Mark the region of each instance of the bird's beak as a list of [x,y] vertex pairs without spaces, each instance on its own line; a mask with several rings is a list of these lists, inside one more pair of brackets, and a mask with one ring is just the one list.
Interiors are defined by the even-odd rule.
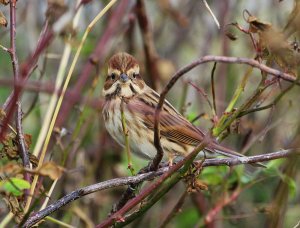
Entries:
[[126,82],[130,79],[128,78],[127,74],[123,73],[120,75],[120,78],[121,82],[125,83]]

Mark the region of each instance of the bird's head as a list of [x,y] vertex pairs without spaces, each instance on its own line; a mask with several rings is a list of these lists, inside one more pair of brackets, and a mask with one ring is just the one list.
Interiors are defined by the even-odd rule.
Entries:
[[108,63],[108,73],[103,89],[103,95],[108,98],[111,98],[117,96],[126,98],[130,98],[137,94],[141,93],[145,87],[145,83],[140,76],[140,69],[138,63],[134,57],[126,53],[122,52],[116,54],[111,57]]

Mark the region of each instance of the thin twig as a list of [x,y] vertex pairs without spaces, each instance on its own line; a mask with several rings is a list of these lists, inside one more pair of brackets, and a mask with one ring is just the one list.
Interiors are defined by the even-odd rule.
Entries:
[[211,90],[213,102],[213,113],[215,117],[217,113],[216,104],[216,99],[214,79],[215,72],[216,68],[217,62],[215,62],[212,69],[211,74]]
[[[14,82],[14,88],[16,91],[19,85],[17,82],[19,81],[19,68],[18,59],[16,53],[16,0],[11,0],[10,3],[10,48],[9,52],[11,57],[13,70]],[[22,112],[21,105],[20,101],[17,101],[16,104],[17,108],[16,119],[16,124],[18,143],[20,155],[22,159],[24,168],[25,167],[29,169],[30,165],[28,154],[25,143],[24,136],[22,128]]]
[[166,95],[179,78],[197,66],[209,62],[213,62],[232,63],[249,65],[253,67],[257,68],[264,72],[268,73],[278,78],[297,84],[300,84],[297,82],[295,82],[295,77],[291,75],[269,67],[263,64],[262,64],[255,60],[246,58],[235,57],[217,56],[212,56],[208,55],[198,59],[189,64],[185,66],[175,73],[160,95],[160,98],[157,106],[155,111],[154,134],[154,144],[156,148],[157,152],[155,157],[152,162],[151,170],[156,170],[160,162],[163,157],[164,152],[160,142],[160,133],[159,124],[160,114]]
[[[9,53],[11,58],[13,71],[14,83],[14,90],[17,91],[19,86],[17,82],[20,81],[20,77],[19,66],[18,60],[16,52],[16,0],[11,0],[10,3],[10,48]],[[22,109],[20,100],[16,99],[16,103],[12,103],[13,107],[17,106],[17,111],[15,117],[15,121],[16,125],[17,135],[19,154],[22,160],[24,168],[30,168],[30,162],[22,128]],[[30,182],[30,177],[28,173],[24,173],[24,179],[29,182]],[[25,193],[26,197],[28,196],[29,192],[26,188]],[[1,133],[5,131],[2,129]],[[3,129],[4,128],[6,127],[5,123]],[[8,127],[8,123],[7,121],[7,125]]]
[[211,110],[213,110],[213,107],[210,101],[206,92],[202,89],[195,85],[193,82],[189,81],[188,83],[200,93],[207,102]]
[[159,56],[156,50],[153,38],[153,34],[151,28],[149,20],[147,16],[144,0],[137,0],[135,9],[136,11],[137,18],[141,33],[144,47],[145,56],[147,71],[145,72],[149,72],[150,80],[150,86],[155,90],[157,86],[155,82],[157,82],[160,77],[160,75],[157,64],[158,62]]
[[3,127],[1,128],[0,135],[0,141],[4,140],[3,139],[9,123],[12,117],[15,110],[15,105],[20,95],[22,91],[23,85],[27,83],[26,82],[41,53],[42,53],[45,48],[49,45],[52,40],[54,36],[53,32],[47,28],[45,28],[45,30],[41,35],[40,39],[35,51],[22,65],[21,69],[19,73],[20,74],[18,82],[19,85],[16,90],[15,88],[6,100],[2,107],[2,108],[6,113],[6,118],[2,121]]
[[248,79],[253,70],[252,66],[251,68],[248,69],[244,75],[242,80],[240,84],[237,89],[236,89],[234,94],[225,111],[226,112],[228,113],[233,111],[235,104],[236,106],[237,101],[241,94],[243,92],[246,85]]
[[220,24],[217,19],[216,17],[209,6],[206,0],[202,0],[202,1],[204,4],[206,8],[212,17],[214,21],[218,28],[219,30],[220,28]]
[[25,222],[24,227],[30,227],[45,217],[56,211],[60,208],[71,202],[91,193],[111,188],[130,184],[139,183],[145,180],[148,180],[154,178],[154,177],[162,174],[162,173],[166,170],[162,169],[156,172],[151,172],[143,174],[140,174],[136,176],[125,177],[121,178],[117,178],[102,182],[92,185],[78,189],[63,197],[54,203],[45,208],[45,209],[38,212],[29,217],[29,219]]
[[278,95],[277,96],[270,104],[260,107],[249,109],[241,112],[238,116],[239,117],[241,117],[248,114],[264,110],[274,107],[281,99],[282,97],[294,87],[294,84],[292,84],[285,89]]
[[[115,4],[117,0],[111,0],[96,16],[90,23],[87,27],[79,45],[72,62],[70,68],[63,85],[62,92],[59,98],[53,115],[49,127],[42,150],[40,154],[40,158],[39,160],[38,167],[41,167],[43,163],[50,140],[55,123],[62,103],[64,97],[68,86],[74,71],[75,67],[83,46],[86,40],[88,35],[94,26],[111,7]],[[35,175],[30,189],[30,195],[33,195],[37,182],[39,175]],[[32,197],[30,197],[29,196],[24,209],[25,213],[28,211],[31,203]]]
[[[212,139],[210,135],[206,135],[201,143],[189,154],[185,158],[174,165],[170,167],[170,169],[165,173],[154,183],[142,191],[141,193],[131,200],[123,207],[118,211],[105,220],[100,224],[95,227],[102,228],[107,227],[112,225],[118,221],[122,222],[123,224],[132,221],[131,219],[136,217],[143,213],[151,207],[164,194],[181,179],[182,179],[185,173],[198,153],[203,150],[206,146],[212,142]],[[126,213],[137,205],[148,196],[156,190],[162,187],[152,199],[147,204],[143,205],[144,207],[140,209],[137,213],[134,213],[132,217],[124,220],[124,214]],[[162,185],[167,179],[171,177],[171,176],[175,178],[171,178],[170,182],[165,186]],[[183,171],[178,173],[172,176],[177,171],[184,165]]]
[[17,124],[16,123],[17,136],[19,145],[19,149],[20,155],[22,159],[23,163],[23,166],[27,168],[30,168],[30,162],[28,154],[28,151],[26,147],[24,136],[22,128],[22,113],[21,106],[20,102],[17,102],[17,120],[16,118]]
[[214,219],[217,214],[223,207],[232,202],[239,196],[242,190],[241,188],[237,188],[229,197],[225,198],[224,198],[212,209],[209,212],[205,217],[205,226],[208,226]]
[[[68,204],[73,201],[78,199],[86,195],[106,189],[112,188],[120,186],[133,184],[140,183],[146,180],[150,180],[156,177],[166,173],[172,169],[172,171],[174,166],[161,168],[159,170],[128,177],[117,178],[109,180],[88,186],[78,189],[68,194],[44,209],[30,216],[26,222],[25,221],[24,227],[29,227],[33,225],[45,217],[58,210],[62,207]],[[244,164],[250,164],[278,159],[296,155],[300,155],[300,148],[291,149],[283,150],[267,154],[246,157],[241,159],[233,158],[226,158],[206,159],[203,163],[202,167],[215,166],[222,166],[220,165],[232,166]]]

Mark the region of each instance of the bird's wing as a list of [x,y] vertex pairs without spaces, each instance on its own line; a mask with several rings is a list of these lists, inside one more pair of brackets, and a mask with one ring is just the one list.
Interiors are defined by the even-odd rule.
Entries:
[[[196,127],[187,120],[167,101],[164,102],[163,108],[160,114],[160,131],[161,135],[172,141],[180,142],[185,144],[197,146],[202,141],[204,134]],[[134,113],[138,113],[140,117],[146,126],[153,131],[154,129],[154,121],[155,108],[159,99],[159,95],[155,91],[151,90],[141,95],[129,102],[130,109],[134,109]]]

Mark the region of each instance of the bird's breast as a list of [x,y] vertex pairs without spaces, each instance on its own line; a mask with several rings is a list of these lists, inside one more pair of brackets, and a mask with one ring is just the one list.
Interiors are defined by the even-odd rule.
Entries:
[[[129,106],[131,101],[123,103],[123,109],[126,127],[126,134],[128,134],[129,141],[129,145],[132,152],[139,156],[147,159],[151,159],[155,156],[156,150],[153,144],[153,131],[149,129],[144,123],[139,115],[135,115],[134,111]],[[107,130],[114,140],[124,147],[125,143],[124,131],[123,130],[121,110],[121,98],[116,98],[105,102],[102,113],[103,115],[105,125]]]

